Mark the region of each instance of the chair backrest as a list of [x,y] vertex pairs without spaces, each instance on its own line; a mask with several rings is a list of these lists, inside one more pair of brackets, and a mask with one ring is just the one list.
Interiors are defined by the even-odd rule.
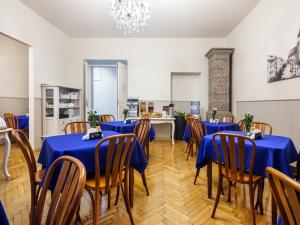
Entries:
[[64,127],[65,133],[66,134],[75,134],[82,133],[87,131],[88,123],[89,122],[83,121],[76,121],[78,122],[73,122],[66,124],[65,129]]
[[84,188],[86,179],[86,171],[84,165],[78,160],[72,157],[68,156],[64,156],[55,160],[47,172],[37,203],[32,224],[33,225],[38,225],[42,224],[42,219],[43,215],[44,207],[49,186],[53,176],[54,172],[60,169],[60,171],[52,196],[47,215],[45,225],[66,225],[71,224],[72,220],[73,220],[79,206],[81,197],[83,193]]
[[203,126],[201,121],[199,120],[194,120],[191,124],[192,130],[191,128],[192,132],[192,137],[194,142],[199,143],[200,143],[200,142],[205,134],[203,130]]
[[262,122],[252,122],[251,127],[257,129],[261,130],[264,134],[272,135],[272,126],[266,123]]
[[106,122],[115,121],[115,117],[114,116],[109,114],[104,114],[106,115],[100,115],[99,120],[100,118],[100,122]]
[[224,122],[233,123],[234,121],[234,116],[232,115],[223,115],[223,117],[222,115],[220,119],[222,120],[219,122]]
[[146,122],[150,123],[151,117],[152,116],[148,113],[145,113],[145,115],[144,113],[139,121],[140,122]]
[[135,136],[136,134],[137,139],[143,147],[145,147],[149,140],[149,135],[151,127],[150,123],[146,122],[139,122],[135,125],[134,132]]
[[18,129],[18,120],[15,115],[15,114],[11,112],[6,112],[8,113],[4,113],[4,118],[6,123],[8,127],[14,129]]
[[226,177],[228,177],[231,181],[241,183],[244,181],[245,170],[246,160],[249,160],[245,157],[246,155],[246,141],[248,146],[250,144],[250,150],[251,154],[249,170],[248,175],[249,173],[249,181],[251,184],[253,176],[254,160],[256,149],[256,145],[254,141],[247,137],[239,135],[234,134],[222,133],[216,133],[213,137],[213,144],[216,151],[219,169],[219,173],[221,173],[222,167],[224,164]]
[[107,148],[105,164],[105,188],[107,192],[111,188],[115,187],[122,182],[123,178],[127,180],[129,169],[129,165],[132,153],[136,143],[136,138],[135,134],[121,134],[107,137],[102,139],[97,143],[95,153],[95,171],[96,185],[95,192],[98,196],[99,192],[100,180],[100,172],[101,166],[100,168],[99,153],[100,150],[103,145],[108,145]]
[[283,225],[300,225],[300,213],[299,215],[300,207],[300,200],[299,196],[300,192],[300,183],[294,180],[277,170],[267,166],[266,171],[273,195],[280,213],[281,218]]
[[36,189],[35,178],[35,174],[37,171],[37,166],[36,161],[34,155],[33,149],[29,141],[27,136],[23,131],[19,130],[14,130],[10,132],[13,138],[18,144],[18,145],[22,152],[26,160],[27,165],[29,173],[29,176],[31,188],[31,213],[32,211],[36,201]]
[[238,122],[237,130],[240,131],[245,132],[246,130],[245,119],[241,120]]

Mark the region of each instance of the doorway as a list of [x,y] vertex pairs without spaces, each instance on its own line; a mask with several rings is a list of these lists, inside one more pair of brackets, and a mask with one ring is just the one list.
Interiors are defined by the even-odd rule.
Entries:
[[122,119],[122,110],[125,105],[126,107],[127,99],[127,91],[128,93],[127,82],[127,61],[123,60],[85,60],[85,109],[86,113],[92,109],[96,111],[98,115],[105,114],[109,114],[113,115],[117,119]]

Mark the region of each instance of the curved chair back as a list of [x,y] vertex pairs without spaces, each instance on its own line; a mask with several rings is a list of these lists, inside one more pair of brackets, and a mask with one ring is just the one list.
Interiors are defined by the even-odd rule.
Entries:
[[99,152],[102,145],[107,145],[107,148],[105,164],[105,190],[107,191],[112,188],[117,186],[121,183],[123,179],[127,178],[129,170],[129,165],[131,157],[134,147],[136,143],[136,138],[135,134],[122,134],[120,135],[116,135],[107,137],[102,139],[97,143],[95,153],[95,167],[96,187],[95,194],[99,193],[100,181],[100,169]]
[[221,117],[221,122],[225,122],[232,123],[234,122],[234,116],[232,115],[225,115]]
[[134,129],[134,133],[136,136],[138,140],[143,147],[143,148],[148,144],[149,140],[149,135],[151,127],[150,123],[146,122],[141,122],[137,123]]
[[83,133],[87,131],[87,128],[88,122],[84,121],[76,121],[78,122],[73,122],[66,124],[65,129],[64,127],[65,133],[66,134],[74,134]]
[[251,127],[257,129],[261,130],[264,134],[272,135],[272,126],[266,123],[262,122],[252,122]]
[[200,144],[200,142],[204,136],[205,134],[203,130],[203,126],[201,122],[199,121],[201,120],[194,120],[191,125],[192,127],[192,137],[194,142]]
[[151,117],[149,113],[145,113],[145,115],[144,113],[139,121],[140,122],[145,122],[150,123]]
[[33,214],[33,208],[36,203],[36,191],[35,175],[37,171],[37,166],[36,161],[34,155],[33,149],[28,139],[28,138],[24,132],[20,130],[14,130],[10,132],[13,138],[18,144],[18,145],[22,152],[26,160],[27,165],[29,173],[29,176],[31,188],[31,201],[30,218],[32,218]]
[[219,169],[219,173],[223,172],[222,171],[222,165],[225,169],[225,174],[228,179],[234,182],[243,183],[244,179],[245,171],[246,159],[245,154],[246,156],[246,149],[245,147],[247,141],[251,146],[250,150],[251,154],[249,170],[248,175],[249,173],[249,183],[252,184],[253,176],[254,161],[256,150],[256,146],[255,142],[251,139],[247,137],[239,135],[224,133],[216,133],[213,137],[213,144],[216,151]]
[[245,120],[244,118],[242,121],[241,119],[238,123],[238,125],[237,130],[240,131],[245,132],[246,131]]
[[46,219],[46,225],[67,225],[71,223],[76,215],[77,210],[79,206],[81,197],[83,193],[84,188],[86,179],[86,171],[84,165],[78,160],[72,157],[68,156],[63,156],[54,161],[50,167],[46,175],[38,200],[36,207],[33,221],[32,225],[38,225],[42,224],[42,219],[43,215],[44,207],[49,186],[52,179],[53,174],[57,169],[61,167],[61,168],[54,191],[53,192],[48,212]]
[[267,167],[266,171],[273,195],[280,213],[281,218],[283,225],[300,225],[300,213],[299,215],[300,207],[300,200],[299,196],[300,188],[300,183],[294,180],[277,170],[273,168]]
[[6,123],[8,127],[14,129],[18,129],[18,120],[15,115],[15,114],[11,112],[6,112],[8,113],[4,113],[4,118]]
[[100,122],[106,122],[115,121],[115,117],[113,115],[107,114],[105,115],[100,115],[99,120],[100,118]]

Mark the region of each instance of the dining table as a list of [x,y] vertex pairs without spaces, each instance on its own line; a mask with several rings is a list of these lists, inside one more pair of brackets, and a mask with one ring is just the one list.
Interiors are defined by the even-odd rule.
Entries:
[[[289,165],[297,160],[298,153],[294,144],[292,140],[288,137],[273,135],[263,135],[262,139],[254,140],[256,147],[256,151],[254,163],[254,169],[253,173],[262,177],[266,177],[265,169],[268,167],[272,167],[276,169],[289,176],[292,176]],[[201,141],[199,146],[196,164],[196,168],[199,169],[207,165],[208,189],[208,198],[211,198],[212,192],[212,161],[216,161],[217,157],[215,149],[213,145],[213,137],[214,133],[203,137]],[[246,163],[245,168],[246,171],[249,171],[250,164],[251,148],[251,143],[246,141],[245,146]],[[277,211],[275,202],[272,197],[272,224],[277,223]],[[243,132],[237,131],[223,131],[220,133],[228,133],[240,135],[247,135]],[[220,140],[217,136],[216,140],[216,144],[220,147]],[[223,157],[221,154],[221,158]],[[236,142],[237,145],[237,139]]]
[[21,130],[25,129],[28,130],[29,128],[29,116],[27,115],[17,115],[19,116],[15,116],[16,121],[17,119],[18,129],[23,129]]
[[[223,122],[213,123],[209,121],[201,121],[204,130],[205,130],[207,135],[216,133],[222,131],[236,131],[238,127],[238,124],[229,122]],[[183,140],[184,140],[187,142],[189,142],[191,135],[190,127],[187,125],[186,125],[183,136]]]
[[[62,156],[70,156],[74,157],[78,159],[82,162],[86,169],[87,175],[95,173],[95,157],[94,157],[96,145],[100,140],[101,138],[95,139],[89,140],[81,140],[85,133],[80,134],[72,134],[55,136],[45,137],[38,160],[38,161],[42,166],[45,169],[49,168],[52,163],[58,158]],[[130,173],[129,178],[130,190],[130,203],[133,207],[133,197],[134,169],[140,173],[143,173],[147,166],[147,159],[144,153],[144,151],[139,141],[137,141],[132,154],[130,164]],[[107,153],[108,143],[104,142],[101,146],[99,159],[101,163],[100,164],[101,169],[105,169],[106,151]],[[107,137],[114,135],[118,135],[119,133],[112,131],[103,131],[103,136],[102,138]],[[51,182],[50,189],[54,187],[55,183]],[[53,181],[55,181],[55,177],[58,177],[58,172],[54,177]]]
[[[108,122],[100,122],[100,126],[102,130],[114,131],[120,133],[124,134],[127,133],[133,133],[134,131],[135,126],[137,125],[138,121],[134,121],[128,122],[127,123],[123,121],[110,121]],[[155,131],[153,126],[151,125],[149,136],[150,141],[153,141],[155,138]]]
[[9,225],[9,222],[5,211],[1,201],[0,202],[0,224],[3,225]]

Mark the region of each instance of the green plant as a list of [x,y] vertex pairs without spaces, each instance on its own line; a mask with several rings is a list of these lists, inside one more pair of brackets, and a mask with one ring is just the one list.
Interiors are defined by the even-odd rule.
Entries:
[[96,128],[97,122],[97,118],[96,113],[97,113],[96,111],[91,109],[88,113],[88,120],[90,124],[91,129],[92,128]]
[[175,111],[176,116],[185,116],[186,113],[185,112]]
[[251,125],[253,120],[253,115],[248,113],[246,114],[245,115],[245,125],[246,133],[249,134],[251,129]]
[[218,109],[217,108],[213,108],[212,111],[212,119],[215,120],[217,113]]
[[127,116],[128,118],[129,108],[128,107],[124,107],[122,112],[124,116],[124,120],[126,120]]

